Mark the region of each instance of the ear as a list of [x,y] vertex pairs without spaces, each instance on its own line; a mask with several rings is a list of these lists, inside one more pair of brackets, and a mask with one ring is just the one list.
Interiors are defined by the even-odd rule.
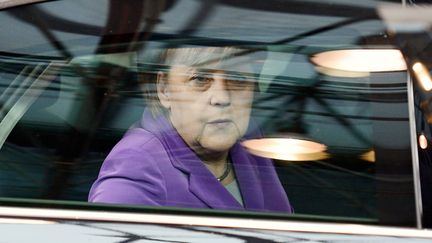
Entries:
[[157,92],[158,98],[162,106],[167,109],[170,109],[170,94],[168,88],[168,79],[167,74],[164,73],[160,71],[157,74],[157,85],[156,83],[157,88]]

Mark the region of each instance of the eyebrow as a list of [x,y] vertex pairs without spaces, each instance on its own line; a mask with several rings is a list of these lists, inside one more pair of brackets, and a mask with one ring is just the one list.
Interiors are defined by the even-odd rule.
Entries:
[[210,75],[211,75],[216,72],[223,72],[222,76],[223,75],[226,78],[230,78],[238,80],[239,79],[248,80],[252,79],[252,81],[256,81],[259,75],[260,74],[249,72],[230,71],[219,69],[215,69],[199,68],[195,68],[196,71],[193,73],[197,73],[205,75],[205,76]]

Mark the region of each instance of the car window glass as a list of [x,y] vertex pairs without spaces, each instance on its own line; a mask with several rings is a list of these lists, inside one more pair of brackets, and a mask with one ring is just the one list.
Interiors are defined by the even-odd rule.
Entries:
[[246,3],[242,1],[131,1],[127,3],[99,0],[95,1],[56,1],[22,6],[0,11],[1,36],[0,41],[0,116],[0,197],[6,200],[34,200],[69,201],[92,209],[103,203],[138,206],[213,209],[267,213],[312,219],[413,226],[416,222],[407,91],[407,73],[403,70],[365,72],[336,70],[322,65],[315,58],[326,51],[373,48],[377,39],[386,39],[386,26],[376,15],[375,7],[383,1],[279,1]]

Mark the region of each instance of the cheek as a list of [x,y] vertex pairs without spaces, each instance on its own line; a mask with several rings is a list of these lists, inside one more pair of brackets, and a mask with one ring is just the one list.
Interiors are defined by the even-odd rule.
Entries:
[[186,118],[188,118],[187,114],[193,112],[194,95],[186,90],[185,90],[183,86],[180,86],[175,89],[173,89],[170,93],[171,113],[176,116]]
[[241,110],[243,112],[250,112],[252,105],[253,101],[254,93],[253,91],[243,91],[232,97],[235,97],[235,102],[237,109]]
[[170,114],[171,121],[175,127],[182,137],[186,138],[187,137],[191,137],[198,136],[200,131],[202,130],[203,122],[201,121],[201,117],[203,113],[201,107],[194,102],[191,101],[191,97],[183,97],[176,100],[171,107]]
[[237,113],[238,117],[237,122],[238,120],[237,124],[241,134],[239,135],[243,136],[245,133],[247,129],[249,124],[250,114],[250,108],[244,108],[242,111]]
[[234,106],[234,110],[236,118],[238,128],[242,134],[243,136],[247,129],[249,122],[253,99],[253,91],[237,96],[236,101],[236,105]]

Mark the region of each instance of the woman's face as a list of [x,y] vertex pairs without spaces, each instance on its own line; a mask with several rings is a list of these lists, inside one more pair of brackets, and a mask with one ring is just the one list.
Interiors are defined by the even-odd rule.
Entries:
[[234,78],[227,78],[224,72],[220,71],[199,70],[195,68],[183,66],[176,66],[171,68],[168,74],[164,75],[165,84],[158,87],[158,94],[163,106],[169,110],[169,117],[173,125],[181,136],[189,146],[197,152],[225,152],[229,150],[237,140],[245,134],[248,126],[255,84],[250,80]]

